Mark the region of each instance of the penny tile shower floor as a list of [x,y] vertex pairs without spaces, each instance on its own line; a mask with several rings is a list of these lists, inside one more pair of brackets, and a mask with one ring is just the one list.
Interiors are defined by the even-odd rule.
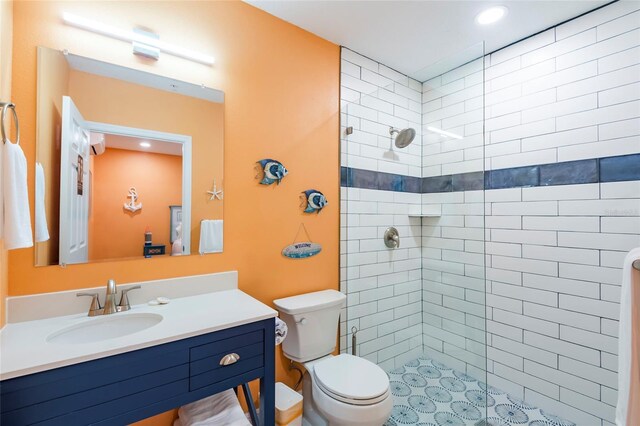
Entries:
[[575,424],[545,412],[484,383],[430,359],[421,357],[389,373],[392,393],[394,397],[394,405],[391,417],[384,426],[416,425],[421,426],[506,426],[517,425],[540,426],[575,426]]

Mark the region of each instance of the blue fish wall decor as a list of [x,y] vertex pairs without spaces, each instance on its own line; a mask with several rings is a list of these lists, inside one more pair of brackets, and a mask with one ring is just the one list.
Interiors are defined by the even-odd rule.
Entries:
[[306,213],[319,213],[328,203],[324,194],[317,190],[313,189],[310,189],[303,192],[304,201],[306,202],[306,207],[304,211]]
[[264,159],[257,162],[259,164],[264,175],[260,183],[264,185],[272,185],[275,181],[278,185],[284,177],[289,173],[282,163],[276,160],[270,159]]

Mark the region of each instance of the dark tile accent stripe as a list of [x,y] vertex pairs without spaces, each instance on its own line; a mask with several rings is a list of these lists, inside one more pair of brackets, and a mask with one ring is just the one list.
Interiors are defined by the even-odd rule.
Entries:
[[485,172],[489,177],[485,180],[485,189],[498,189],[520,187],[537,186],[539,183],[539,166],[527,166],[514,168],[493,170]]
[[452,175],[452,191],[461,191],[476,190],[480,190],[484,189],[484,172],[472,172],[468,173],[464,173],[460,174]]
[[590,159],[588,160],[583,160],[541,165],[540,168],[540,186],[555,185],[596,183],[599,181],[598,166],[598,159]]
[[422,193],[429,193],[448,192],[452,192],[452,178],[451,174],[446,176],[439,176],[423,178],[422,183]]
[[600,159],[600,182],[612,182],[634,180],[640,180],[640,154],[604,158]]
[[490,189],[497,189],[538,186],[547,186],[640,180],[640,153],[629,155],[582,160],[502,169],[423,178],[344,167],[341,167],[341,186],[358,188],[417,193],[434,193]]
[[353,168],[341,167],[341,186],[368,189],[384,190],[388,191],[422,193],[422,178],[395,174],[378,172]]
[[422,193],[422,187],[423,179],[421,178],[409,176],[405,176],[404,181],[403,192]]
[[471,172],[469,173],[450,175],[422,178],[422,193],[435,193],[470,190],[480,190],[484,188],[484,172]]

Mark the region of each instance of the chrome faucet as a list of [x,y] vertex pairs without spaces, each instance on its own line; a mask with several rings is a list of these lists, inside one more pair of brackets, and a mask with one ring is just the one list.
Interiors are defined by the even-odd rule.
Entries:
[[136,285],[128,288],[121,291],[121,297],[117,307],[118,312],[121,312],[126,311],[131,309],[131,308],[128,297],[128,292],[135,289],[140,289],[141,287],[140,285]]
[[102,315],[103,309],[100,304],[99,297],[98,293],[86,293],[82,292],[76,294],[77,297],[86,296],[92,297],[91,304],[87,315],[91,317],[95,316]]
[[117,305],[115,300],[117,292],[116,280],[110,279],[107,284],[104,307],[101,306],[98,293],[77,293],[76,296],[89,296],[93,298],[89,309],[88,316],[92,317],[95,316],[113,314],[119,312],[123,312],[131,309],[128,297],[128,292],[132,290],[141,288],[141,285],[132,286],[121,291],[121,295],[119,303]]
[[115,300],[117,289],[115,280],[109,279],[107,285],[105,298],[105,302],[102,315],[112,314],[118,312],[117,305]]

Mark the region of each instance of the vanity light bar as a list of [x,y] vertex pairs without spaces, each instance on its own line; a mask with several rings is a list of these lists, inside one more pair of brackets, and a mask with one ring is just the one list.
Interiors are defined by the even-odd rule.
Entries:
[[214,65],[215,59],[211,56],[193,51],[140,34],[133,31],[125,30],[106,24],[65,12],[63,15],[63,20],[66,24],[108,36],[117,39],[129,42],[136,42],[159,49],[161,51],[172,55],[208,65]]
[[453,133],[440,129],[433,127],[427,127],[427,130],[438,134],[456,139],[463,139],[463,136]]

